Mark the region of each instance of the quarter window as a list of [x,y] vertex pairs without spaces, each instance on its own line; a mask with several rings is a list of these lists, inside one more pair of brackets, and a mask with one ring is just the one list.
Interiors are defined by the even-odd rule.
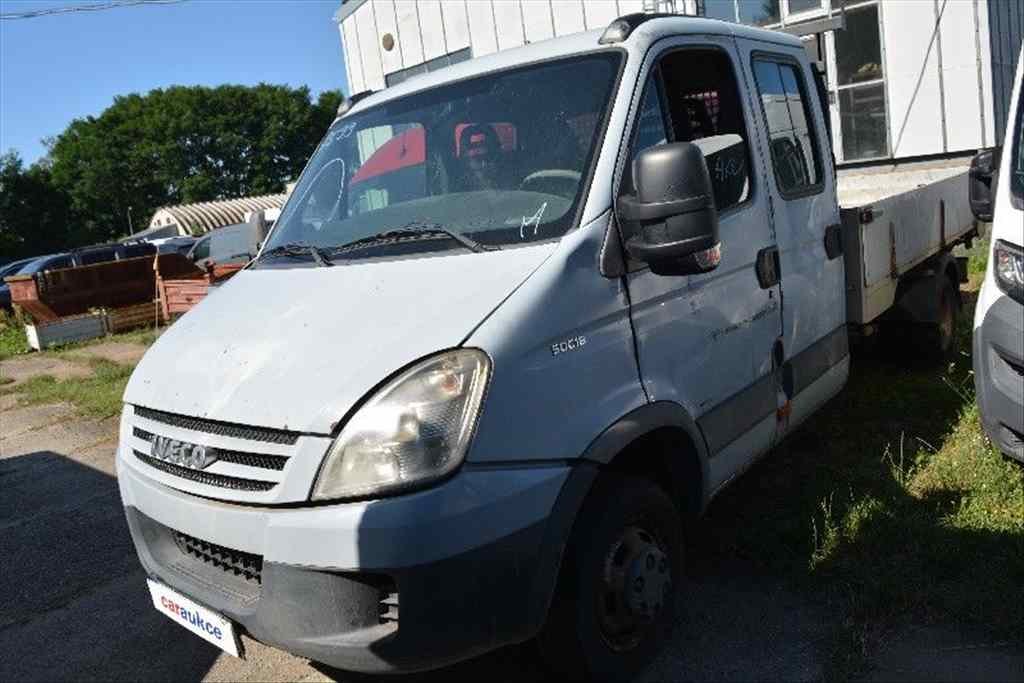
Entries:
[[812,188],[820,183],[822,174],[816,150],[816,143],[811,122],[812,118],[804,85],[801,77],[794,65],[765,60],[755,60],[754,67],[758,90],[762,102],[769,133],[772,161],[780,191],[783,195],[800,193]]

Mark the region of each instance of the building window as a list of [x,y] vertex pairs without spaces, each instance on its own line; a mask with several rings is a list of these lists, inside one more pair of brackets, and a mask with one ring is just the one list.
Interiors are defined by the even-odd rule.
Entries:
[[852,161],[889,156],[887,113],[885,97],[885,87],[877,4],[846,11],[846,30],[835,32],[836,85],[842,136],[843,161]]
[[437,70],[472,58],[471,48],[465,48],[455,52],[447,54],[424,63],[412,66],[386,75],[385,82],[388,87],[398,84],[413,76]]
[[779,0],[704,0],[704,17],[759,26],[774,24],[780,23],[780,5]]
[[788,5],[788,14],[794,14],[812,11],[821,11],[823,4],[823,0],[789,0]]
[[780,23],[780,5],[779,0],[737,0],[737,6],[740,23],[762,26]]

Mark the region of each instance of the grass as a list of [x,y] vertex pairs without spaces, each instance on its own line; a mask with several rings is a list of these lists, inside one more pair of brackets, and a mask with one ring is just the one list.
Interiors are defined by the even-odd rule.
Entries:
[[[32,352],[38,355],[53,356],[72,363],[89,365],[93,373],[89,377],[60,380],[50,375],[35,376],[14,387],[5,387],[15,381],[8,377],[0,377],[0,395],[15,394],[22,405],[68,402],[75,406],[78,413],[88,417],[103,418],[119,414],[121,409],[121,397],[134,366],[122,364],[76,352],[98,344],[114,342],[150,346],[158,335],[158,331],[151,328],[144,328],[88,340],[51,347],[41,352]],[[12,315],[0,311],[0,361],[31,352],[24,333],[24,325]]]
[[102,418],[111,417],[120,414],[123,392],[134,367],[98,358],[92,358],[87,361],[92,367],[93,373],[90,377],[60,380],[48,375],[32,377],[16,387],[4,390],[0,388],[0,393],[17,394],[20,403],[24,405],[61,403],[65,402],[73,404],[79,413],[87,417]]
[[15,316],[0,309],[0,361],[21,354],[28,353],[30,349],[25,334],[23,324],[15,318]]
[[995,633],[1000,640],[1024,642],[1020,626],[1024,592],[1024,467],[1002,456],[982,433],[974,400],[970,350],[970,324],[985,251],[969,254],[972,283],[964,293],[965,305],[958,332],[960,353],[943,368],[925,368],[878,353],[854,355],[848,387],[714,502],[698,536],[697,551],[712,558],[741,557],[791,582],[794,588],[827,605],[836,618],[828,678],[846,679],[864,671],[869,654],[893,631],[908,624],[964,625]]

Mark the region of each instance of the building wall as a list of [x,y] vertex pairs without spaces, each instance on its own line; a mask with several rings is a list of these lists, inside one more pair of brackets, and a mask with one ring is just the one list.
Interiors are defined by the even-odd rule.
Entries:
[[1012,44],[1019,52],[1024,0],[887,0],[880,5],[884,41],[891,155],[895,158],[969,151],[993,145],[1005,121],[1016,56],[1010,57]]
[[[362,0],[352,0],[341,5],[339,27],[349,85],[352,93],[381,89],[401,79],[407,69],[412,73],[447,64],[445,56],[453,56],[456,60],[483,55],[537,41],[586,30],[605,27],[618,16],[644,11],[644,0]],[[696,0],[659,0],[658,9],[696,13]],[[384,45],[384,34],[390,34],[395,42],[389,51]]]
[[[1004,130],[1012,80],[1024,30],[1024,0],[844,0],[848,19],[846,32],[829,32],[812,48],[824,58],[833,108],[835,147],[840,161],[850,162],[962,153],[996,144]],[[791,1],[775,3],[774,20],[750,11],[770,5],[760,0],[538,0],[352,0],[341,5],[339,26],[351,91],[378,90],[413,75],[459,61],[574,32],[605,27],[618,16],[650,8],[694,14],[700,10],[715,18],[766,23],[769,28],[785,28],[841,11],[839,0],[800,1],[801,13],[787,16]],[[856,75],[838,65],[852,62]]]

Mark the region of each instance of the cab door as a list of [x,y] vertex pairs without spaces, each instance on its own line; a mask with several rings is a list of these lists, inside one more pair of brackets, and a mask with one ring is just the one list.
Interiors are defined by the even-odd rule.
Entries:
[[836,180],[820,98],[815,95],[814,81],[802,47],[740,41],[740,49],[757,105],[755,109],[761,133],[767,137],[770,172],[766,180],[772,199],[770,205],[778,249],[782,288],[782,391],[779,396],[779,423],[775,440],[779,440],[845,384],[848,368],[844,264],[839,247],[840,218],[836,195]]
[[634,109],[637,113],[619,193],[631,190],[631,158],[647,147],[667,141],[688,141],[702,148],[712,177],[719,217],[722,262],[710,273],[687,276],[660,276],[634,262],[627,277],[641,376],[650,401],[677,401],[696,420],[705,437],[711,457],[711,487],[715,489],[770,447],[775,428],[778,381],[772,352],[781,331],[781,290],[774,270],[776,245],[759,157],[755,123],[740,85],[743,76],[731,38],[705,35],[698,38],[675,38],[659,43],[648,65],[646,84]]

